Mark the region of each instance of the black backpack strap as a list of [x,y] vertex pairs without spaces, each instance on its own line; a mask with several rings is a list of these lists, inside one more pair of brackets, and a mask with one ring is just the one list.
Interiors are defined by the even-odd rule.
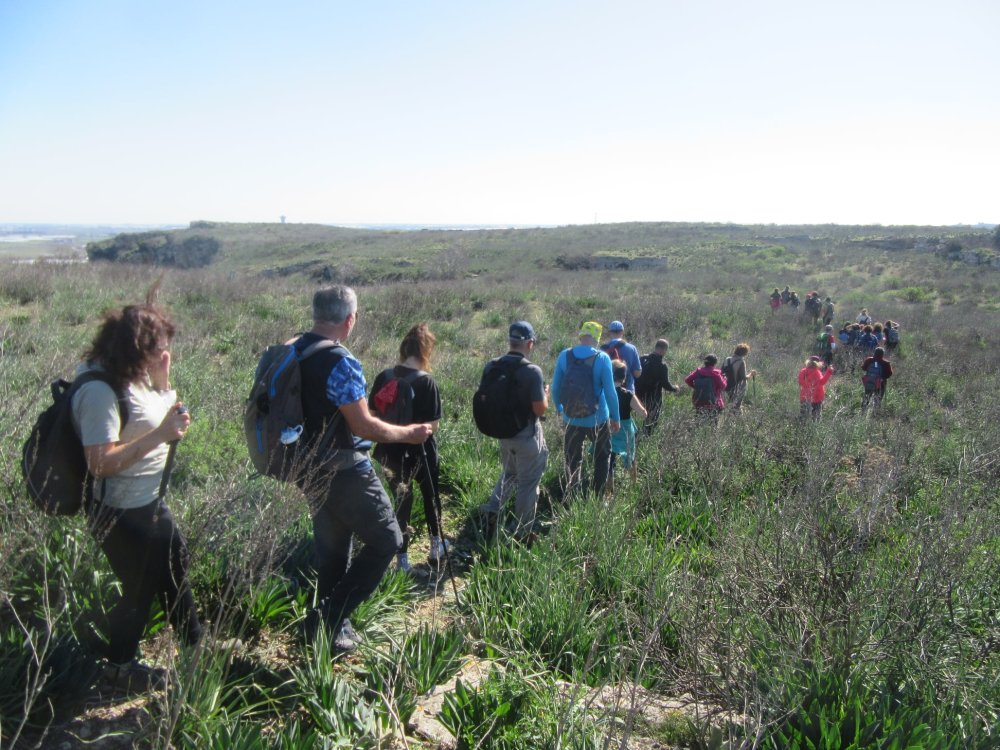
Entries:
[[428,373],[422,370],[417,370],[399,379],[403,382],[412,387],[413,383],[418,379],[423,376],[429,375]]
[[[118,390],[107,373],[97,370],[89,370],[76,377],[69,386],[69,398],[71,399],[81,387],[87,383],[95,381],[103,382],[111,388],[116,397],[120,421],[120,427],[124,428],[129,419],[129,411],[126,396],[124,390]],[[53,397],[57,397],[61,384],[66,384],[65,380],[56,380],[51,385]]]
[[347,352],[346,348],[341,345],[339,341],[324,338],[317,341],[307,347],[299,353],[299,360],[302,361],[321,351],[328,349],[335,349],[339,348],[342,352],[338,352],[343,356]]

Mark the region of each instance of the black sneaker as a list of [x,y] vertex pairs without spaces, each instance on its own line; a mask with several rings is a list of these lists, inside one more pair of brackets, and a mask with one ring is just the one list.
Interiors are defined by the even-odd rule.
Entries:
[[350,652],[355,650],[362,641],[361,636],[357,634],[354,630],[350,620],[345,618],[338,629],[333,640],[333,646],[335,650],[343,652]]

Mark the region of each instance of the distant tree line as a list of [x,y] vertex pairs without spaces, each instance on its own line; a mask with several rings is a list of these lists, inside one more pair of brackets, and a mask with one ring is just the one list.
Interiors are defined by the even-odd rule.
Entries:
[[169,232],[147,232],[135,234],[120,234],[109,240],[88,243],[86,250],[89,261],[106,261],[165,266],[180,268],[195,268],[207,266],[211,263],[219,251],[221,246],[218,240],[210,237],[195,235],[181,239]]

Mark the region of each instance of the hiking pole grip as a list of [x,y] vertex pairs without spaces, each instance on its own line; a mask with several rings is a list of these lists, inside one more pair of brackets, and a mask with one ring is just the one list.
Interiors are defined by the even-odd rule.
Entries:
[[[176,439],[168,443],[168,451],[166,460],[159,487],[157,500],[162,500],[168,491],[169,483],[175,460],[176,450],[180,439]],[[187,407],[183,405],[177,407],[176,413],[181,414],[189,413]]]

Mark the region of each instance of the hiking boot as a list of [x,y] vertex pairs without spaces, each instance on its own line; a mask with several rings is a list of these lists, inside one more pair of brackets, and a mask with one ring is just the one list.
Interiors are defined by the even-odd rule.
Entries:
[[408,553],[397,553],[397,570],[401,571],[408,574],[412,573],[412,567],[408,559]]
[[447,540],[436,536],[430,536],[430,550],[428,554],[428,562],[434,564],[439,564],[447,554],[449,548]]
[[357,634],[354,630],[350,620],[345,618],[342,622],[333,640],[332,645],[334,649],[339,652],[351,652],[355,650],[362,641],[361,636]]
[[166,685],[166,670],[149,666],[142,663],[136,659],[123,663],[107,662],[100,677],[102,683],[114,689],[118,689],[130,693],[138,693],[156,690],[162,690]]

